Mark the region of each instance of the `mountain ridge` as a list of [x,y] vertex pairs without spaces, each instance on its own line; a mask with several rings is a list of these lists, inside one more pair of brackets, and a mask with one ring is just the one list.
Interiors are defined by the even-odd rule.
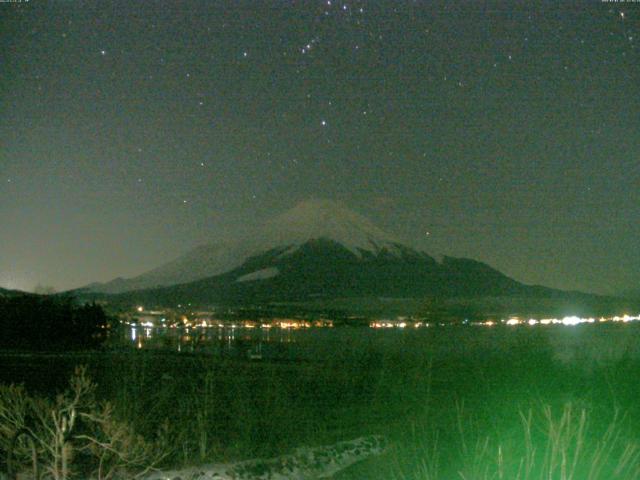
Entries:
[[381,230],[368,219],[336,202],[328,200],[314,199],[300,203],[240,237],[232,240],[216,241],[196,247],[175,259],[130,279],[118,278],[105,283],[93,283],[84,287],[86,291],[114,294],[132,290],[153,288],[181,284],[225,273],[241,265],[244,260],[275,248],[285,247],[293,251],[310,240],[324,238],[336,241],[358,255],[362,252],[374,252],[384,249],[399,254],[408,247],[403,246],[399,239]]
[[[284,302],[302,304],[312,302],[328,304],[338,299],[392,299],[519,298],[532,300],[534,304],[543,298],[572,312],[580,303],[595,305],[605,298],[580,292],[567,292],[537,285],[525,285],[478,260],[445,256],[437,260],[426,252],[406,245],[376,227],[367,219],[333,202],[315,201],[301,204],[266,223],[244,239],[214,243],[196,248],[175,260],[133,279],[117,279],[110,284],[127,288],[119,291],[77,290],[81,296],[122,305],[240,305],[272,305]],[[149,279],[155,281],[172,280],[172,284],[147,286]],[[192,267],[191,277],[182,275],[183,271]]]
[[178,304],[183,303],[205,304],[210,303],[255,303],[279,301],[307,301],[311,299],[347,297],[405,297],[477,295],[495,295],[524,293],[527,287],[485,264],[474,260],[445,257],[440,263],[427,254],[406,248],[402,256],[383,248],[377,252],[363,251],[358,255],[337,242],[326,239],[310,240],[295,251],[288,251],[287,247],[277,248],[250,258],[237,268],[222,274],[182,284],[120,293],[111,297],[126,303]]

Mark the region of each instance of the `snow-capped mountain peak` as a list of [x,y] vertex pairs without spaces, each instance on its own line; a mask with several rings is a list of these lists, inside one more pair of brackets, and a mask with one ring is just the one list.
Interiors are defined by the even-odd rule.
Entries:
[[294,248],[311,240],[324,239],[331,240],[342,245],[357,255],[363,250],[376,252],[383,248],[393,251],[399,241],[394,237],[381,230],[365,217],[333,201],[327,200],[309,200],[299,204],[268,222],[260,229],[259,235],[264,241],[264,250],[280,246],[290,246]]
[[401,256],[405,249],[395,237],[384,232],[363,216],[333,201],[316,199],[302,202],[259,227],[234,240],[215,242],[195,248],[180,257],[157,268],[130,279],[119,279],[103,284],[91,284],[90,290],[111,293],[184,283],[228,272],[240,266],[249,258],[278,249],[282,250],[281,256],[285,256],[294,252],[308,242],[321,239],[336,242],[359,257],[366,251],[376,254],[384,250],[390,254]]

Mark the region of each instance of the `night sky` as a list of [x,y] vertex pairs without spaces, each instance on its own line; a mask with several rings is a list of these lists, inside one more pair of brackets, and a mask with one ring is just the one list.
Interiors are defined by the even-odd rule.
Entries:
[[570,289],[612,293],[639,286],[640,270],[640,3],[559,2],[275,1],[35,1],[0,4],[0,287],[32,290],[37,284],[64,289],[144,272],[198,245],[266,220],[308,198],[335,199],[365,215],[382,228],[431,253],[479,258],[520,281]]

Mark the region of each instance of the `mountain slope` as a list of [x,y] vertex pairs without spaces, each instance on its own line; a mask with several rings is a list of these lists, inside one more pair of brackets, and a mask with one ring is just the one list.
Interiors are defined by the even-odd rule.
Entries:
[[161,266],[130,279],[118,278],[104,284],[96,283],[84,287],[90,291],[106,293],[119,293],[127,291],[171,285],[187,282],[226,272],[238,266],[244,260],[253,253],[253,247],[248,243],[234,243],[219,242],[197,247],[184,255]]
[[376,252],[384,248],[399,255],[401,248],[397,239],[381,230],[366,218],[331,201],[325,200],[310,200],[302,203],[261,226],[246,233],[243,237],[228,241],[220,241],[201,246],[170,262],[150,271],[130,279],[119,278],[104,284],[95,283],[85,287],[88,291],[107,293],[119,293],[127,291],[180,284],[225,273],[239,267],[248,258],[262,254],[276,248],[286,247],[292,252],[310,240],[324,238],[337,242],[359,257],[364,252]]
[[294,250],[284,246],[247,259],[241,266],[226,273],[193,282],[167,287],[129,292],[118,295],[113,299],[127,303],[175,304],[186,303],[204,304],[217,303],[256,303],[278,301],[303,301],[334,298],[371,297],[418,298],[435,295],[444,297],[525,294],[528,287],[523,285],[480,262],[446,257],[442,262],[438,262],[428,255],[397,244],[388,249],[384,247],[375,252],[361,250],[355,252],[335,241],[321,238],[304,243]]
[[2,288],[0,288],[0,297],[4,297],[6,298],[10,297],[23,296],[34,296],[34,294],[28,292],[24,292],[19,290],[10,290]]
[[279,302],[303,302],[353,298],[368,299],[399,299],[485,297],[548,299],[553,302],[568,302],[572,305],[595,301],[595,297],[573,292],[564,292],[539,286],[524,285],[481,262],[462,258],[445,257],[439,262],[426,253],[404,245],[360,215],[330,201],[313,201],[302,203],[239,239],[202,246],[173,261],[133,279],[119,279],[104,285],[96,285],[81,295],[95,298],[100,296],[111,302],[125,304],[165,305],[192,304],[208,305],[221,303],[245,305]]

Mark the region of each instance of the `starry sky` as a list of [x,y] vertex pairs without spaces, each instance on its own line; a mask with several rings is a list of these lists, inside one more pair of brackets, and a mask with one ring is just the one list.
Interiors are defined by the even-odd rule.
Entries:
[[0,287],[32,290],[38,285],[62,289],[139,274],[197,246],[263,221],[311,197],[338,200],[367,216],[382,228],[435,255],[463,256],[482,260],[522,282],[611,294],[640,285],[640,3],[585,1],[524,2],[340,0],[274,1],[137,1],[25,0],[0,4]]

